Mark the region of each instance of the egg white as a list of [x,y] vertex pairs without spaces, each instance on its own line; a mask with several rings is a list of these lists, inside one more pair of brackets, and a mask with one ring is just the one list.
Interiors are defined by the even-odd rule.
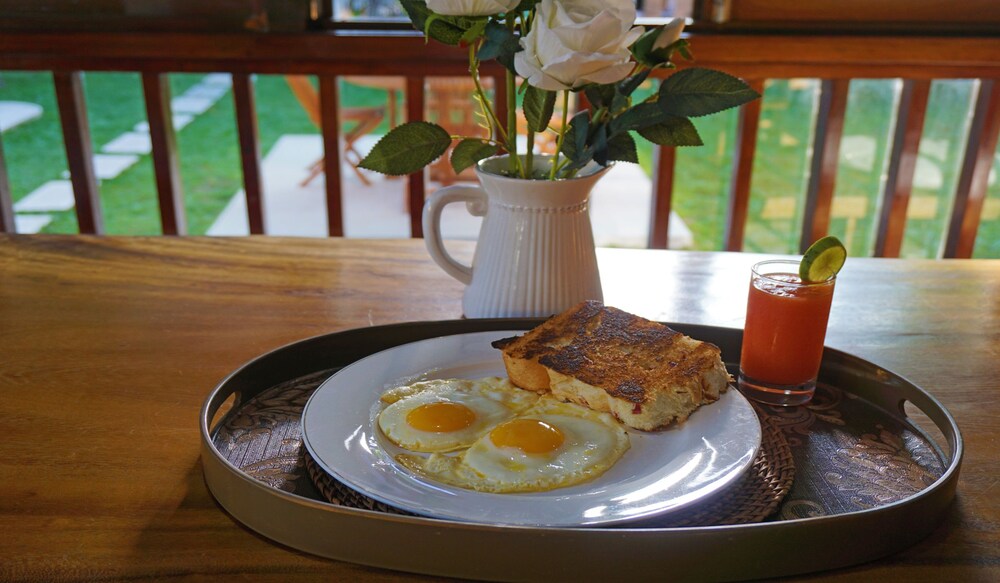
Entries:
[[434,454],[428,457],[403,454],[396,457],[397,461],[412,471],[451,485],[478,491],[500,493],[542,491],[564,487],[588,481],[602,474],[615,464],[629,448],[628,433],[612,416],[569,403],[563,403],[549,397],[541,397],[534,406],[522,413],[520,417],[540,420],[559,429],[564,439],[562,444],[550,453],[526,453],[517,448],[496,446],[487,432],[460,455],[446,455]]
[[[443,379],[418,382],[386,391],[381,400],[389,405],[378,414],[377,423],[384,436],[399,447],[416,452],[449,452],[468,447],[497,424],[516,415],[534,404],[538,397],[535,393],[517,388],[506,379],[495,376],[476,380],[456,379]],[[475,415],[475,419],[469,426],[453,431],[424,431],[414,427],[407,422],[407,414],[422,405],[442,402],[457,403],[469,408]]]

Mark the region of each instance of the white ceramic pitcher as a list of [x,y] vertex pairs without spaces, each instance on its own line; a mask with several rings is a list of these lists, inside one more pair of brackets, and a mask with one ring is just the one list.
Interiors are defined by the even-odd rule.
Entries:
[[[481,161],[476,168],[481,186],[456,185],[439,190],[428,199],[423,210],[423,227],[426,245],[431,257],[449,274],[467,285],[463,299],[463,312],[466,317],[542,317],[558,313],[586,299],[603,300],[589,211],[589,196],[593,187],[608,169],[592,162],[574,178],[559,180],[527,180],[501,175],[508,165],[507,155]],[[449,254],[442,244],[440,221],[444,205],[464,201],[470,214],[484,217],[471,266],[460,263]],[[535,156],[536,168],[547,168],[551,160],[546,156]]]

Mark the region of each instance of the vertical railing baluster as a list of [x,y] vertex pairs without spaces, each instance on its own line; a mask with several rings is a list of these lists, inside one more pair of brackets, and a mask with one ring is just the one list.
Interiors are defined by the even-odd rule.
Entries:
[[828,234],[835,188],[841,142],[850,84],[850,79],[822,80],[820,102],[817,114],[810,173],[806,195],[800,244],[800,252],[804,252],[814,241]]
[[676,155],[676,147],[655,146],[651,212],[650,231],[648,246],[652,248],[665,249],[669,247],[669,220],[672,209],[672,198],[675,175]]
[[93,151],[82,83],[81,74],[77,71],[54,71],[53,78],[60,116],[63,138],[71,180],[73,187],[77,220],[80,233],[91,234],[102,234],[104,230],[97,180],[93,160]]
[[186,218],[177,151],[176,134],[173,126],[168,76],[162,73],[144,72],[142,78],[158,197],[162,231],[166,235],[183,235],[187,233]]
[[260,165],[261,161],[253,83],[250,73],[233,73],[233,90],[243,173],[243,180],[247,206],[250,234],[261,234],[265,233],[265,221],[263,209],[261,170]]
[[[408,175],[408,209],[410,217],[411,237],[419,238],[423,237],[422,222],[422,212],[425,196],[425,170],[421,170]],[[424,120],[425,98],[425,79],[423,75],[406,77],[406,114],[408,122]]]
[[880,212],[874,255],[878,257],[899,257],[902,247],[907,215],[907,211],[912,189],[919,146],[924,124],[931,85],[931,80],[905,80],[899,102],[896,125]]
[[8,176],[2,141],[2,136],[0,136],[0,233],[16,233],[16,226],[12,198],[13,197]]
[[982,79],[980,84],[955,197],[954,205],[943,253],[945,258],[971,258],[981,220],[982,210],[987,196],[988,184],[1000,133],[1000,80]]
[[321,115],[321,129],[324,151],[323,165],[325,177],[325,184],[328,232],[329,236],[342,237],[344,233],[342,195],[340,133],[338,78],[333,75],[321,75],[318,77]]
[[753,164],[756,149],[758,129],[764,91],[764,80],[752,80],[747,83],[763,96],[741,107],[736,135],[736,150],[734,156],[733,178],[730,191],[729,206],[724,241],[724,249],[730,251],[739,251],[743,250],[745,230],[748,216]]

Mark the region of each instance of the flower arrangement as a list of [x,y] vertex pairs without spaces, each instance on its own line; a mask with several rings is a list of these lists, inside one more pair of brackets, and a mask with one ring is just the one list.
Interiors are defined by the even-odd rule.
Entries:
[[[703,144],[690,118],[711,114],[755,100],[760,95],[739,79],[721,72],[702,68],[684,68],[666,78],[657,91],[639,101],[634,93],[656,69],[673,68],[675,54],[692,61],[688,41],[681,38],[683,19],[648,29],[635,25],[636,9],[632,0],[400,0],[414,27],[423,32],[426,38],[467,50],[478,115],[488,132],[488,137],[451,136],[441,125],[420,121],[401,124],[381,139],[359,166],[392,176],[416,172],[446,153],[456,139],[449,161],[456,174],[490,156],[509,153],[508,175],[522,178],[553,179],[572,177],[591,160],[603,166],[615,161],[638,162],[633,132],[652,143],[664,146],[694,146]],[[502,120],[479,79],[480,64],[494,59],[506,69],[506,87],[507,115]],[[549,164],[536,164],[532,148],[540,132],[556,132],[556,152]],[[527,124],[525,153],[518,155],[517,98]],[[582,92],[590,106],[568,119],[570,93]],[[557,101],[561,101],[562,123],[551,124]]]

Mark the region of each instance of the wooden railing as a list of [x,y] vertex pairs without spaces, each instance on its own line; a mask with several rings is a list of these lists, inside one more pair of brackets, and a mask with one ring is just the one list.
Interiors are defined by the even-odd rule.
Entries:
[[[407,78],[406,116],[412,120],[424,117],[424,81],[427,76],[465,75],[467,66],[464,52],[424,41],[413,34],[347,33],[341,31],[285,34],[134,33],[7,33],[0,35],[0,70],[33,70],[53,72],[80,232],[103,233],[97,183],[91,161],[92,149],[80,79],[80,71],[130,71],[142,74],[163,234],[186,233],[166,74],[174,72],[232,72],[244,182],[251,233],[264,233],[260,162],[252,74],[314,74],[319,81],[329,235],[343,235],[337,77],[348,75],[397,75]],[[693,35],[698,66],[717,68],[741,77],[760,90],[767,79],[805,77],[823,80],[800,243],[802,248],[829,231],[838,160],[850,78],[902,78],[904,82],[878,223],[875,256],[896,257],[900,253],[919,143],[932,79],[975,78],[981,80],[943,251],[944,257],[971,257],[987,191],[988,179],[1000,129],[1000,39],[990,37],[716,35]],[[761,107],[760,99],[740,109],[724,244],[726,250],[742,250],[748,215],[753,165]],[[656,148],[650,247],[666,248],[675,174],[673,148]],[[426,193],[424,175],[417,173],[407,180],[412,236],[421,236],[420,210]],[[12,200],[0,147],[0,231],[14,232]],[[503,72],[494,66],[482,69],[485,75],[498,76]]]

